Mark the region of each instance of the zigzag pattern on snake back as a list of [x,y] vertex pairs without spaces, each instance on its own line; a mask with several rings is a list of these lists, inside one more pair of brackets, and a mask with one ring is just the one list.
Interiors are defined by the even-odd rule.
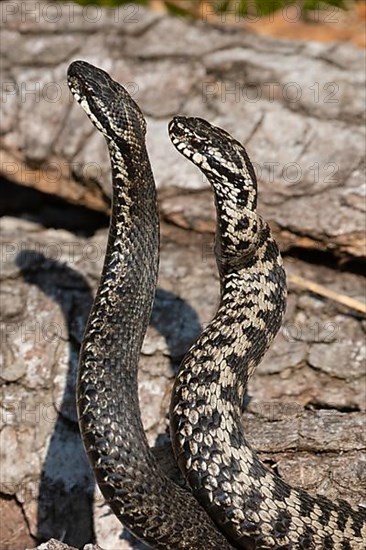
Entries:
[[199,118],[176,117],[169,126],[170,137],[177,149],[206,175],[214,190],[217,211],[216,254],[221,284],[221,301],[216,315],[186,356],[176,379],[171,404],[171,429],[173,446],[176,459],[194,494],[223,532],[241,548],[324,550],[364,549],[366,545],[366,509],[352,507],[344,501],[332,502],[323,497],[312,497],[303,490],[292,488],[263,465],[247,443],[241,422],[242,402],[248,379],[280,327],[286,303],[286,281],[279,251],[267,225],[256,213],[257,191],[254,171],[244,148],[226,132]]
[[69,65],[68,82],[72,94],[107,141],[111,159],[113,183],[113,207],[104,266],[97,293],[86,328],[81,350],[78,377],[78,410],[80,430],[86,450],[102,494],[120,521],[138,537],[156,549],[181,550],[195,549],[228,550],[232,548],[191,494],[177,486],[164,475],[148,446],[140,416],[137,389],[137,364],[153,301],[158,269],[158,219],[155,185],[145,145],[146,124],[140,109],[123,87],[111,79],[107,73],[85,62],[77,61]]

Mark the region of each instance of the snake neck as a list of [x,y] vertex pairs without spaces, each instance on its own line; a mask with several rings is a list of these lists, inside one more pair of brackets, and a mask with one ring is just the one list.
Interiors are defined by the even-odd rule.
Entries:
[[[158,267],[159,228],[156,199],[156,193],[153,176],[145,147],[141,146],[139,150],[122,155],[116,143],[108,142],[112,168],[112,208],[105,260],[96,298],[98,302],[98,308],[106,309],[108,314],[118,318],[122,314],[124,330],[133,325],[136,329],[146,325],[151,312],[154,290],[156,286]],[[139,288],[139,279],[133,278],[144,273],[144,279],[149,280],[148,293],[136,292],[136,303],[130,305],[130,298]],[[146,313],[138,320],[137,310],[146,304]],[[138,254],[139,262],[130,261],[133,256]],[[132,346],[140,344],[134,335]],[[142,340],[144,334],[136,330]],[[114,345],[118,347],[120,342],[116,341]]]
[[224,280],[229,274],[238,273],[243,269],[256,263],[258,258],[257,251],[262,236],[266,231],[266,225],[256,213],[244,206],[240,207],[236,204],[230,205],[227,204],[223,205],[219,203],[216,196],[216,205],[218,221],[216,228],[215,243],[214,250],[222,288],[224,284]]
[[[158,223],[155,187],[145,148],[136,153],[133,169],[120,161],[122,156],[116,144],[109,143],[112,171],[113,193],[112,208],[105,260],[98,289],[88,322],[81,350],[78,389],[78,405],[80,422],[88,452],[95,457],[95,462],[101,464],[101,457],[112,456],[113,441],[101,452],[97,451],[98,439],[106,441],[107,418],[114,419],[115,436],[118,440],[119,424],[126,423],[125,416],[132,410],[138,410],[137,393],[137,365],[143,339],[151,312],[158,271]],[[138,414],[132,422],[131,429],[137,430],[143,437],[136,442],[144,442],[144,433]],[[101,414],[101,394],[106,405],[105,411]],[[116,467],[117,461],[110,460],[111,470]],[[139,257],[139,262],[130,261],[134,257]]]

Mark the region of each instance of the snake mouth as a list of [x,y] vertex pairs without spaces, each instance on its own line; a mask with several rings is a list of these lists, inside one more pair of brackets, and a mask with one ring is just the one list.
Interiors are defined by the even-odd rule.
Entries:
[[[193,163],[210,179],[215,191],[223,191],[226,186],[230,192],[231,187],[230,181],[234,179],[238,181],[242,179],[242,185],[247,186],[250,179],[252,187],[256,188],[256,176],[251,162],[243,145],[220,127],[211,124],[202,118],[194,117],[176,116],[170,123],[168,129],[170,138],[173,144],[179,152]],[[238,182],[237,187],[241,187]]]
[[177,116],[169,123],[168,130],[169,136],[173,144],[180,153],[202,169],[203,169],[205,165],[208,167],[205,157],[205,154],[209,145],[209,134],[211,126],[208,122],[198,117],[191,117]]
[[231,137],[226,131],[219,127],[214,125],[199,117],[194,117],[176,116],[170,123],[168,129],[170,138],[173,144],[181,154],[197,165],[203,170],[214,170],[226,163],[234,162],[242,164],[240,158],[244,149],[242,145]]
[[109,107],[112,103],[113,99],[113,90],[112,85],[114,82],[106,72],[84,61],[79,60],[71,63],[68,69],[67,76],[67,80],[69,88],[75,100],[79,103],[94,125],[109,141],[112,134],[110,129],[110,125],[106,115],[109,111]]
[[211,125],[206,121],[198,117],[175,116],[169,124],[168,129],[169,135],[174,145],[178,148],[180,143],[184,143],[189,146],[197,148],[199,145],[204,143],[209,137],[209,133]]
[[109,93],[109,96],[105,99],[110,99],[111,92],[108,89],[112,80],[106,72],[99,68],[93,66],[85,61],[78,60],[71,63],[68,69],[67,76],[68,83],[70,90],[77,101],[81,104],[82,102],[97,96],[102,97]]
[[[109,76],[109,74],[102,69],[94,66],[86,61],[78,60],[71,63],[68,68],[67,74],[69,86],[73,89],[73,93],[78,93],[83,97],[99,97],[105,102],[110,101],[117,92],[121,93],[122,97],[127,93],[123,88]],[[122,92],[118,89],[121,88]]]

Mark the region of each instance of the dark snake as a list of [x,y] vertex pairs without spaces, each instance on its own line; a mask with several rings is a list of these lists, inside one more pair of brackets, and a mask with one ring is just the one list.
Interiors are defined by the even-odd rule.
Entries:
[[102,494],[120,521],[136,536],[156,549],[226,550],[231,548],[306,549],[360,549],[366,546],[366,511],[342,501],[334,503],[323,497],[312,497],[303,490],[292,488],[265,467],[245,440],[241,420],[242,404],[247,382],[281,325],[286,302],[286,280],[279,251],[267,224],[256,213],[257,191],[254,170],[243,146],[224,131],[199,118],[176,117],[168,127],[173,144],[207,176],[214,190],[217,213],[216,254],[221,284],[220,306],[214,318],[185,357],[175,383],[171,406],[171,435],[176,460],[190,486],[192,493],[176,485],[166,474],[148,445],[141,420],[137,390],[137,365],[152,306],[158,270],[159,229],[155,185],[145,145],[146,122],[139,108],[124,88],[103,71],[85,62],[77,61],[69,66],[68,81],[71,92],[106,140],[111,160],[113,186],[112,211],[104,267],[81,347],[78,381],[78,416],[83,442]]

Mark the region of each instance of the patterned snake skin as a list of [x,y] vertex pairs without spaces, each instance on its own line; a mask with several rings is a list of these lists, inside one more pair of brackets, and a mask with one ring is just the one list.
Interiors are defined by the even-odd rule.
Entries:
[[279,251],[267,224],[256,214],[257,192],[254,170],[244,148],[226,132],[199,118],[176,117],[169,126],[170,137],[176,148],[206,175],[214,189],[217,211],[216,254],[221,284],[221,301],[216,315],[186,356],[176,380],[171,403],[171,427],[173,446],[176,459],[194,494],[223,532],[241,548],[322,549],[365,549],[366,535],[366,509],[354,509],[345,501],[334,503],[323,497],[312,497],[302,490],[292,488],[266,468],[246,442],[241,422],[242,404],[247,381],[280,327],[286,303],[286,280]]
[[[240,423],[241,404],[247,380],[279,327],[285,305],[285,280],[277,248],[266,225],[255,213],[256,200],[255,177],[244,149],[227,134],[199,119],[175,119],[170,127],[173,143],[208,175],[214,188],[218,213],[217,256],[222,285],[221,305],[217,315],[184,360],[172,400],[172,431],[176,455],[197,499],[173,483],[165,474],[149,448],[141,421],[137,391],[137,364],[152,305],[158,270],[158,219],[154,181],[145,145],[146,124],[141,111],[122,86],[112,80],[107,73],[85,62],[77,61],[69,66],[68,81],[72,94],[107,141],[111,159],[113,183],[113,206],[105,262],[99,286],[86,329],[81,351],[78,379],[78,411],[81,434],[100,489],[115,514],[126,527],[152,548],[174,550],[228,550],[234,548],[361,548],[365,529],[365,515],[344,503],[336,506],[324,499],[313,499],[301,491],[292,489],[265,469],[245,442]],[[204,506],[225,535],[220,532],[199,502]]]
[[156,285],[158,266],[159,229],[155,185],[145,145],[146,124],[140,109],[123,87],[111,79],[107,73],[83,61],[74,61],[68,69],[68,82],[71,92],[97,128],[106,137],[111,159],[113,184],[113,206],[105,262],[98,290],[89,318],[82,345],[78,377],[78,412],[81,435],[101,492],[120,521],[140,539],[158,549],[196,549],[200,548],[228,550],[232,548],[191,494],[175,485],[160,468],[149,448],[141,421],[137,389],[137,365],[151,310]]

